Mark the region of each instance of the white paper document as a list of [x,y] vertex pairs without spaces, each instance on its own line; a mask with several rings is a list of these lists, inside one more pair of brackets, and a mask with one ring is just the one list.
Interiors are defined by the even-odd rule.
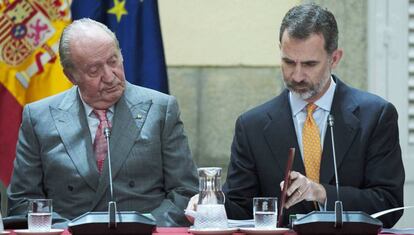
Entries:
[[414,228],[391,228],[389,229],[383,229],[382,228],[381,233],[398,234],[414,234]]

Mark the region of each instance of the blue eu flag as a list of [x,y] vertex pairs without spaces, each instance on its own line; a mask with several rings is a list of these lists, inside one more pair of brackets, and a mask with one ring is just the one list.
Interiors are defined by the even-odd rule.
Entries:
[[124,60],[125,71],[127,80],[134,84],[154,89],[168,94],[168,80],[164,55],[157,0],[73,0],[71,7],[72,16],[73,20],[87,17],[103,23],[109,27],[116,35],[120,43]]

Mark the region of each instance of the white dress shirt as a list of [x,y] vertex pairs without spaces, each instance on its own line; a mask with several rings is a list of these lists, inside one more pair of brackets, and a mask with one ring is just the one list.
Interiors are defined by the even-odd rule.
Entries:
[[[94,143],[96,132],[98,128],[98,126],[100,122],[98,118],[93,111],[94,109],[84,101],[81,94],[79,88],[78,90],[79,94],[84,107],[87,120],[91,137],[92,141],[92,145]],[[114,115],[114,105],[112,105],[107,111],[106,116],[107,114],[107,118],[112,124],[112,120]]]
[[[330,86],[323,96],[314,103],[317,107],[313,114],[313,117],[319,129],[321,140],[321,149],[323,149],[324,139],[327,127],[327,119],[330,112],[335,90],[336,84],[331,76]],[[296,95],[290,92],[289,94],[289,98],[292,111],[292,115],[296,133],[302,157],[303,158],[302,130],[306,119],[307,113],[306,107],[308,103]]]

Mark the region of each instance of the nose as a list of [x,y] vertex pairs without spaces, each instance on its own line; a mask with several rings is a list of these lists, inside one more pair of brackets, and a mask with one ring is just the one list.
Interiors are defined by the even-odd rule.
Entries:
[[115,75],[112,70],[109,66],[103,66],[102,81],[106,83],[112,83],[112,82],[114,79]]
[[292,73],[292,78],[295,82],[299,83],[304,80],[303,71],[303,69],[300,63],[297,63],[294,68],[293,72]]

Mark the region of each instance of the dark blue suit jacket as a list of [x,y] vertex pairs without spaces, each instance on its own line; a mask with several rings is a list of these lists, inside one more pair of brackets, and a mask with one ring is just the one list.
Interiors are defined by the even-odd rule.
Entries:
[[[340,195],[345,211],[363,211],[370,214],[386,209],[403,206],[403,188],[405,176],[401,155],[397,122],[398,116],[396,109],[392,104],[375,95],[349,87],[334,76],[337,85],[330,113],[335,117],[334,132],[340,189]],[[252,198],[256,196],[275,196],[280,198],[280,183],[283,179],[289,148],[295,147],[296,151],[293,169],[305,175],[305,170],[298,144],[289,101],[288,91],[284,90],[279,96],[241,115],[236,122],[234,139],[231,150],[231,158],[224,190],[226,197],[226,208],[229,218],[244,219],[252,217]],[[327,192],[327,210],[333,210],[336,199],[336,192],[330,131],[326,131],[321,163],[320,182],[325,188]],[[283,225],[287,225],[289,214],[304,214],[314,210],[314,203],[304,201],[295,205],[285,212]],[[380,217],[385,227],[392,227],[402,215],[401,211]]]

